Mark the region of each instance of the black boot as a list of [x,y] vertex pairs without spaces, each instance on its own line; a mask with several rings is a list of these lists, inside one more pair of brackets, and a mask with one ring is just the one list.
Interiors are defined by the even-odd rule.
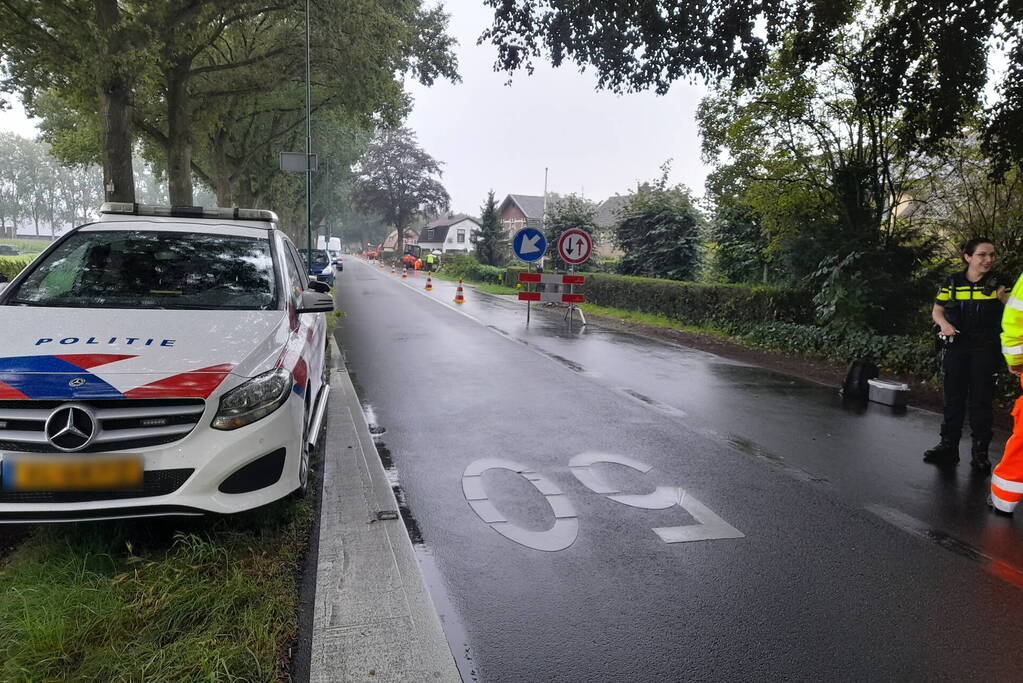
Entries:
[[1013,512],[1009,511],[1005,511],[1000,509],[995,506],[993,501],[991,495],[989,494],[986,501],[989,508],[993,513],[999,516],[1009,517],[1013,517]]
[[990,472],[991,468],[991,464],[988,456],[989,440],[973,439],[971,451],[971,461],[970,465],[972,469],[982,472]]
[[959,460],[958,442],[943,436],[939,444],[925,452],[923,458],[924,462],[939,464],[957,464]]

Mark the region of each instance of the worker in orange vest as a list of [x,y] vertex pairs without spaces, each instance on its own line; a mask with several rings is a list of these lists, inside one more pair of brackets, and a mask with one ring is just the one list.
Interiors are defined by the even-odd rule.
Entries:
[[[1006,443],[1002,459],[992,473],[991,492],[988,502],[994,512],[1005,515],[1010,515],[1023,496],[1023,395],[1016,399],[1012,412],[1014,425],[1012,435]],[[1023,381],[1023,276],[1020,276],[1012,290],[1003,312],[1001,337],[1002,351],[1011,372]]]
[[414,270],[418,272],[418,271],[422,269],[423,261],[419,258],[417,258],[414,263]]

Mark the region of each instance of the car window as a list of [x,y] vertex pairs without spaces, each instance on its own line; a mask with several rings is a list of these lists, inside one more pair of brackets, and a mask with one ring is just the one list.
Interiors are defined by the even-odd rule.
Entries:
[[276,287],[269,239],[229,235],[173,232],[117,230],[113,231],[81,231],[70,236],[33,269],[22,283],[6,297],[6,303],[13,304],[80,308],[89,307],[163,309],[212,309],[245,310],[276,308]]
[[[311,264],[315,267],[322,268],[326,266],[330,263],[330,258],[327,252],[323,250],[313,250],[312,255]],[[306,257],[309,252],[307,249],[300,249],[302,257],[302,262],[306,263]]]
[[307,283],[304,266],[294,246],[286,238],[284,242],[287,255],[286,260],[292,290],[291,293],[294,299],[297,301],[303,290],[307,287]]

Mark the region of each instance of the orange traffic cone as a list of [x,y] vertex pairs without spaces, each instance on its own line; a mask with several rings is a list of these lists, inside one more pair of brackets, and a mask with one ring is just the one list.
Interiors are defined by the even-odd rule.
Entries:
[[463,282],[462,278],[459,278],[455,297],[453,302],[460,304],[465,302],[463,291],[462,282]]
[[408,277],[408,271],[407,267],[403,267],[402,275],[402,279],[407,279]]
[[428,273],[425,289],[427,291],[432,291],[433,287],[432,286],[432,280],[430,274]]

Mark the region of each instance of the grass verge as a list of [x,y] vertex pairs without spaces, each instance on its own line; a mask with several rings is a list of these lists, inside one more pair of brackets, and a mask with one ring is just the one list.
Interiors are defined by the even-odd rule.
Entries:
[[301,561],[308,545],[315,507],[312,500],[284,501],[263,509],[227,518],[200,518],[182,521],[146,520],[73,524],[39,528],[0,566],[0,681],[70,680],[83,681],[202,680],[276,681],[289,678],[290,650],[297,637],[297,611]]
[[742,340],[714,328],[686,325],[665,316],[638,312],[629,310],[605,307],[585,303],[578,306],[586,313],[623,321],[632,322],[710,336],[742,345]]
[[[516,294],[518,290],[514,288],[489,283],[485,283],[466,279],[464,281],[471,284],[477,289],[486,293],[495,294]],[[437,279],[455,282],[460,278],[445,274],[439,271],[432,273],[432,276]]]
[[52,243],[48,240],[39,240],[19,238],[13,239],[10,238],[0,239],[0,244],[9,245],[15,247],[22,253],[39,253],[48,247]]

